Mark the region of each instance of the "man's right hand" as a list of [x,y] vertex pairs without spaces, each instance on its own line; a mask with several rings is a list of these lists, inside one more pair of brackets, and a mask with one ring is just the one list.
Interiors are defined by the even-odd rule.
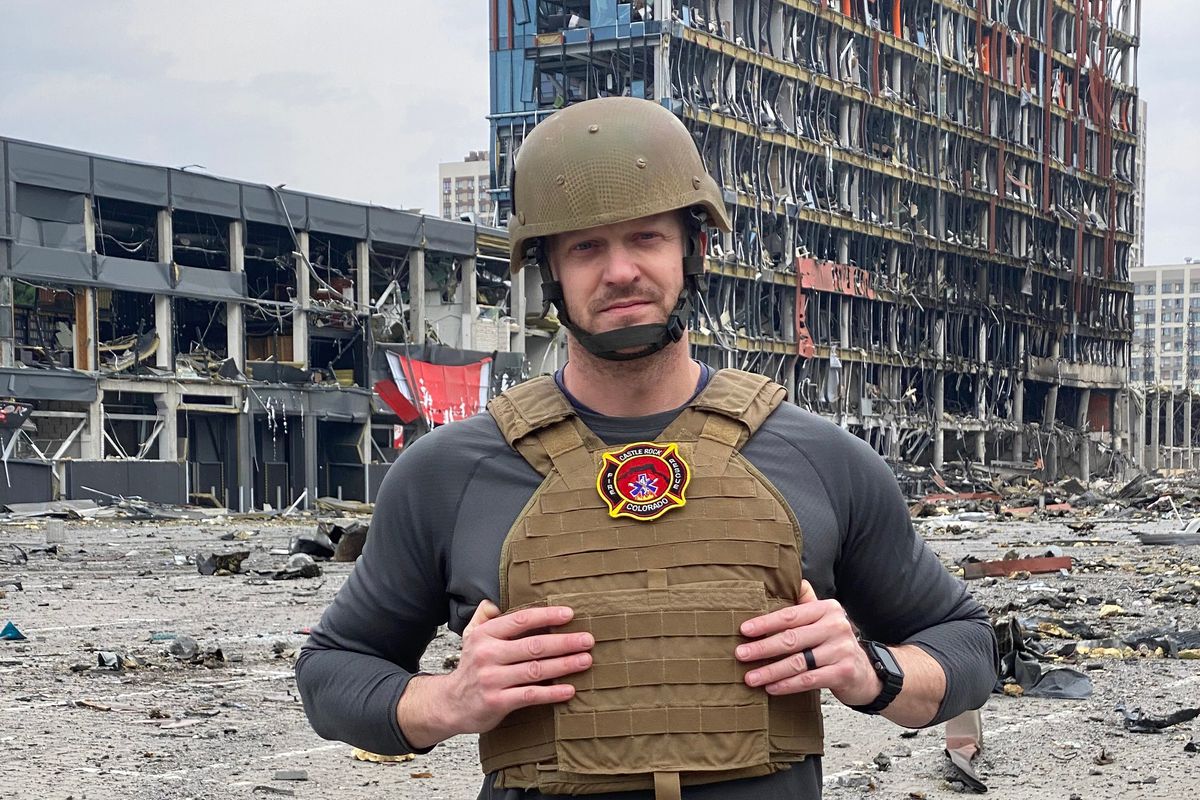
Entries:
[[455,671],[445,675],[412,677],[396,708],[397,720],[409,744],[416,748],[426,748],[459,733],[479,733],[493,729],[511,712],[522,707],[563,702],[571,698],[576,690],[569,684],[544,684],[549,680],[584,671],[591,666],[594,639],[590,633],[542,633],[572,620],[572,609],[560,606],[529,608],[502,615],[494,603],[484,599],[464,630],[461,658]]

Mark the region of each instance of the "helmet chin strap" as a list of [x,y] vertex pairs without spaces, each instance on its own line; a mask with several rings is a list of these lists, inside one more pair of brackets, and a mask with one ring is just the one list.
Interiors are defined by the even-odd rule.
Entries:
[[687,238],[688,250],[683,259],[684,287],[665,323],[653,323],[636,325],[600,333],[592,333],[577,325],[570,317],[565,304],[561,283],[554,278],[540,241],[535,256],[542,278],[542,290],[545,313],[552,302],[557,309],[559,321],[571,332],[580,345],[590,353],[602,359],[619,362],[640,359],[658,352],[683,338],[686,333],[692,307],[692,294],[698,293],[703,272],[705,245],[704,236],[699,229],[689,231]]

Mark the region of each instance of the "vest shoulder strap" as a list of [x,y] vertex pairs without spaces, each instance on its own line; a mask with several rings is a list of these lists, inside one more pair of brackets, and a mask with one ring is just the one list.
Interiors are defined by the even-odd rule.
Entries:
[[541,376],[514,387],[489,402],[488,409],[508,444],[515,450],[541,475],[547,476],[554,467],[564,476],[569,488],[581,488],[594,479],[594,463],[589,451],[599,445],[597,439],[578,418],[570,404],[551,377]]
[[746,438],[754,434],[786,396],[786,389],[765,376],[734,369],[721,369],[714,374],[701,394],[691,404],[692,408],[717,413],[741,423],[747,429]]
[[513,387],[490,401],[486,407],[495,420],[506,441],[512,446],[530,433],[573,416],[574,411],[551,376],[540,376]]

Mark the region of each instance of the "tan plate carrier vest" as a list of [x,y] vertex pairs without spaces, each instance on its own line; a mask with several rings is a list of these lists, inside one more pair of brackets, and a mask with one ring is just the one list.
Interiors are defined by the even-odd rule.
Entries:
[[775,697],[743,683],[748,668],[733,657],[742,621],[795,602],[801,587],[801,532],[794,515],[777,490],[738,451],[782,400],[786,390],[760,375],[722,369],[656,441],[675,442],[691,473],[685,504],[650,522],[611,516],[597,489],[597,476],[606,447],[580,420],[550,377],[537,378],[511,389],[487,405],[505,438],[545,479],[523,509],[504,541],[500,565],[501,607],[504,611],[541,604],[573,607],[575,618],[555,631],[589,631],[595,636],[592,667],[562,680],[575,685],[576,694],[566,703],[521,708],[480,738],[481,764],[501,788],[536,788],[546,793],[584,794],[654,788],[658,798],[679,798],[680,786],[765,775],[822,750],[823,733],[818,691]]

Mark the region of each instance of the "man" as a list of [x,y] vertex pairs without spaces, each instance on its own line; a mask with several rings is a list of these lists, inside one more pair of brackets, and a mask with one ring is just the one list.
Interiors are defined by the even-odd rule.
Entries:
[[[983,704],[996,679],[996,646],[987,616],[916,536],[891,471],[863,441],[783,400],[784,390],[762,377],[705,366],[688,358],[686,327],[709,227],[730,228],[721,197],[683,124],[659,105],[627,97],[582,102],[550,117],[531,132],[517,157],[511,232],[513,270],[535,265],[568,333],[568,364],[557,376],[526,382],[492,402],[487,413],[439,429],[409,446],[384,480],[365,553],[301,654],[296,670],[307,713],[317,733],[382,753],[423,751],[458,733],[482,733],[483,799],[587,794],[616,798],[820,798],[821,688],[847,706],[911,727],[931,725]],[[417,674],[418,662],[439,623],[464,635],[460,666],[448,675]]]

